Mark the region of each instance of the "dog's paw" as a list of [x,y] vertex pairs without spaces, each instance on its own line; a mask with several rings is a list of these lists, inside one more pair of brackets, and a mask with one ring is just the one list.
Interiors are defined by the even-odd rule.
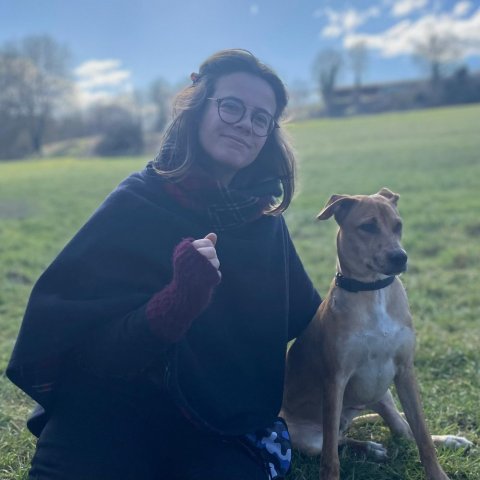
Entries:
[[467,439],[463,437],[451,435],[432,435],[432,440],[436,446],[443,446],[454,450],[463,448],[464,449],[468,449],[472,447],[473,443]]
[[349,449],[357,453],[362,454],[368,457],[374,461],[381,462],[386,461],[388,457],[386,448],[382,444],[370,441],[361,441],[349,438],[344,439],[343,445],[348,445]]
[[366,441],[365,444],[365,451],[367,455],[375,461],[381,462],[386,461],[388,457],[386,448],[382,444],[370,441]]

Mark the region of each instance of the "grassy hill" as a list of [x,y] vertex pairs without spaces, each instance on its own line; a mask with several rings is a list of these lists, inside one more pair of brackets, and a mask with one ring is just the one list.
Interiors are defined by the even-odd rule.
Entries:
[[[373,193],[385,186],[400,194],[399,208],[404,220],[404,245],[409,254],[409,270],[402,278],[407,287],[418,334],[416,363],[429,428],[434,433],[462,434],[478,444],[480,437],[480,415],[478,405],[480,394],[480,297],[477,292],[480,282],[480,107],[474,106],[335,120],[318,120],[289,126],[300,160],[300,189],[286,217],[298,250],[320,293],[325,293],[335,270],[335,221],[318,223],[313,219],[332,193]],[[141,168],[147,159],[94,159],[58,158],[0,164],[0,480],[25,479],[34,443],[23,424],[32,403],[5,379],[4,372],[32,285],[38,276],[113,187],[132,171]],[[342,480],[424,479],[415,448],[393,440],[383,424],[358,427],[350,433],[356,438],[380,440],[389,447],[390,459],[386,464],[375,464],[347,450],[342,452]],[[441,449],[439,459],[452,480],[480,479],[480,460],[476,448],[466,454]],[[318,460],[296,455],[290,479],[309,480],[318,478]]]
[[[62,157],[91,158],[96,156],[95,152],[98,145],[102,138],[101,134],[92,136],[67,139],[65,140],[49,143],[43,146],[43,157],[47,158]],[[143,139],[144,143],[144,149],[145,155],[155,155],[159,148],[161,141],[161,134],[156,132],[146,132]]]

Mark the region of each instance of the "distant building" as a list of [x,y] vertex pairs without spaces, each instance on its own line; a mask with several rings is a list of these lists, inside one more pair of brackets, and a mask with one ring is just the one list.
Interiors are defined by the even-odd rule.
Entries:
[[465,68],[460,68],[453,75],[443,80],[439,88],[434,89],[428,80],[417,80],[401,81],[379,84],[369,84],[356,88],[352,86],[336,88],[333,94],[332,103],[333,116],[342,116],[360,113],[378,113],[388,111],[414,109],[442,105],[480,102],[480,72],[469,74]]

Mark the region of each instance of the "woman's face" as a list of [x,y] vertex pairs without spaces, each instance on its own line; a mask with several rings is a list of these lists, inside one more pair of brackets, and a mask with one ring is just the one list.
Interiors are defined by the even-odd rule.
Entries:
[[232,124],[225,123],[220,117],[218,111],[218,103],[214,100],[208,100],[199,127],[199,140],[201,145],[212,160],[210,167],[212,174],[225,185],[229,184],[235,173],[251,164],[257,157],[268,137],[257,136],[252,130],[252,113],[264,111],[273,117],[276,110],[276,104],[274,91],[266,81],[252,74],[241,72],[237,72],[220,77],[216,83],[212,98],[219,99],[231,97],[241,100],[246,107],[246,113],[239,122]]

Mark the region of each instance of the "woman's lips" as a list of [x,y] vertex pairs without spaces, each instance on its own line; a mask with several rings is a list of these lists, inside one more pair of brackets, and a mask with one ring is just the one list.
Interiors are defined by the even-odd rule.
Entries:
[[247,148],[250,148],[250,145],[244,140],[242,138],[230,135],[223,135],[224,137],[229,139],[236,143],[237,143]]

